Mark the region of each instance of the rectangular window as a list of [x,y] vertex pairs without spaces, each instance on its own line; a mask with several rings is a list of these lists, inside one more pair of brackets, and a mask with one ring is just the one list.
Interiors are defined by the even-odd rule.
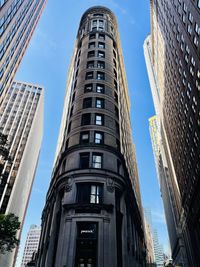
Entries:
[[94,48],[95,48],[95,42],[90,42],[88,46],[89,49]]
[[89,51],[88,54],[88,58],[94,57],[95,55],[95,51],[93,50],[91,51]]
[[100,98],[96,98],[96,108],[104,108],[104,99]]
[[85,79],[88,80],[89,79],[93,79],[93,72],[87,72],[86,75]]
[[83,109],[87,108],[91,108],[92,106],[92,98],[91,97],[89,98],[84,98],[83,101]]
[[97,16],[102,17],[103,17],[103,14],[99,13],[96,13],[92,15],[95,17],[99,17]]
[[87,204],[91,203],[96,204],[102,203],[103,201],[102,196],[103,198],[103,186],[100,184],[81,183],[78,183],[77,186],[77,201],[78,203]]
[[92,92],[93,86],[92,84],[86,84],[84,88],[84,92],[87,93],[88,92]]
[[97,84],[96,87],[96,92],[99,93],[104,93],[105,91],[105,86],[102,84]]
[[95,132],[94,136],[94,140],[95,144],[103,144],[104,142],[104,133],[102,132]]
[[101,203],[102,202],[101,199],[102,196],[101,191],[102,191],[100,187],[100,185],[91,185],[90,198],[90,203],[97,204]]
[[104,116],[101,114],[95,114],[95,124],[98,125],[103,125],[104,123]]
[[99,34],[98,37],[100,40],[105,40],[105,35],[103,34]]
[[99,169],[102,168],[102,157],[103,157],[101,153],[93,153],[92,156],[92,167],[95,168]]
[[97,26],[97,20],[93,20],[92,22],[92,26]]
[[101,58],[105,58],[105,52],[101,51],[98,51],[97,56]]
[[81,132],[80,135],[80,144],[88,144],[89,142],[89,131],[84,131],[86,132]]
[[94,61],[88,61],[87,64],[87,68],[94,68]]
[[90,153],[88,152],[86,153],[80,153],[80,168],[83,169],[89,168],[89,161]]
[[92,40],[90,39],[95,39],[96,38],[96,34],[95,33],[93,34],[94,33],[90,34],[89,39]]
[[99,80],[105,80],[105,73],[101,72],[97,72],[97,74],[96,79]]
[[82,117],[81,125],[83,126],[86,125],[90,125],[91,119],[91,114],[89,113],[85,113],[87,114],[83,114]]
[[105,69],[105,62],[103,61],[98,61],[97,64],[97,68]]
[[105,49],[105,43],[101,42],[98,42],[98,48],[103,49]]

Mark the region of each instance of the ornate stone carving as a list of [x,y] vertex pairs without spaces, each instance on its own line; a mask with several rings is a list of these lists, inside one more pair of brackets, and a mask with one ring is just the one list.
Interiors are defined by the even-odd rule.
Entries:
[[67,179],[65,187],[65,191],[68,192],[72,190],[73,180],[73,176],[69,176],[68,178],[67,176]]
[[112,177],[108,177],[106,182],[107,186],[107,190],[112,193],[114,192],[115,186],[114,181]]

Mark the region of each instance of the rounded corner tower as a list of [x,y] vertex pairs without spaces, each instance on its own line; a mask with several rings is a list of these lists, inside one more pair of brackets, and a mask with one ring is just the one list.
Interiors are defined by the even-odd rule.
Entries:
[[121,49],[118,35],[117,22],[114,14],[107,7],[95,6],[87,10],[82,16],[79,27],[74,52],[69,71],[64,108],[53,173],[42,217],[42,230],[38,254],[37,267],[115,267],[144,266],[145,260],[145,246],[141,205],[140,194],[135,155],[132,139],[129,111],[129,102],[128,91]]

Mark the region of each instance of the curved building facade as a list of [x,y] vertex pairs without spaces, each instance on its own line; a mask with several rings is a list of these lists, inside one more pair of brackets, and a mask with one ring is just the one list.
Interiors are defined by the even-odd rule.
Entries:
[[127,85],[116,19],[114,15],[109,9],[99,6],[88,9],[82,16],[78,32],[74,53],[69,71],[63,115],[52,177],[42,218],[42,230],[37,263],[37,267],[83,267],[88,266],[97,267],[116,266],[114,267],[144,266],[146,257],[139,185],[129,114],[130,108]]

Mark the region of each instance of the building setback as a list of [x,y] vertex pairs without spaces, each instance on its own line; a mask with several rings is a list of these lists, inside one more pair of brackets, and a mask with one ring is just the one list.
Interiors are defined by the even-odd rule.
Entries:
[[[21,223],[20,230],[18,233],[18,237],[20,237],[21,232],[32,186],[38,159],[42,139],[43,119],[43,87],[22,82],[13,82],[6,95],[2,103],[0,115],[0,132],[7,135],[10,149],[9,151],[9,155],[13,161],[4,161],[1,157],[0,161],[2,173],[0,183],[0,213],[6,214],[13,213],[18,216]],[[17,250],[12,253],[6,254],[5,256],[1,255],[0,258],[0,266],[5,266],[7,267],[14,266]]]
[[0,36],[1,40],[0,53],[0,105],[4,97],[8,89],[11,85],[15,74],[21,61],[36,26],[40,17],[47,0],[4,0],[0,2],[1,15],[0,22]]
[[130,107],[127,85],[116,19],[113,13],[107,8],[98,6],[89,9],[83,14],[78,31],[74,53],[69,72],[63,115],[51,183],[47,194],[46,203],[42,217],[42,229],[37,263],[37,267],[50,267],[94,266],[103,267],[111,266],[116,267],[143,266],[146,256],[141,202],[134,147],[132,143],[132,137],[129,113]]
[[[199,266],[200,242],[200,209],[199,205],[200,199],[200,92],[200,45],[199,41],[200,31],[200,1],[180,0],[161,1],[151,0],[151,35],[150,44],[152,56],[152,72],[155,78],[160,102],[157,115],[160,117],[160,128],[163,148],[167,161],[167,166],[170,172],[168,181],[172,185],[170,191],[172,201],[170,205],[172,209],[176,228],[177,241],[172,248],[172,256],[175,262],[184,266],[191,266],[195,267]],[[157,108],[157,104],[154,99],[155,108]]]
[[21,267],[26,267],[27,263],[29,263],[32,259],[33,254],[37,253],[39,242],[41,230],[41,227],[36,225],[31,225],[30,229],[27,235],[24,251],[22,260]]

